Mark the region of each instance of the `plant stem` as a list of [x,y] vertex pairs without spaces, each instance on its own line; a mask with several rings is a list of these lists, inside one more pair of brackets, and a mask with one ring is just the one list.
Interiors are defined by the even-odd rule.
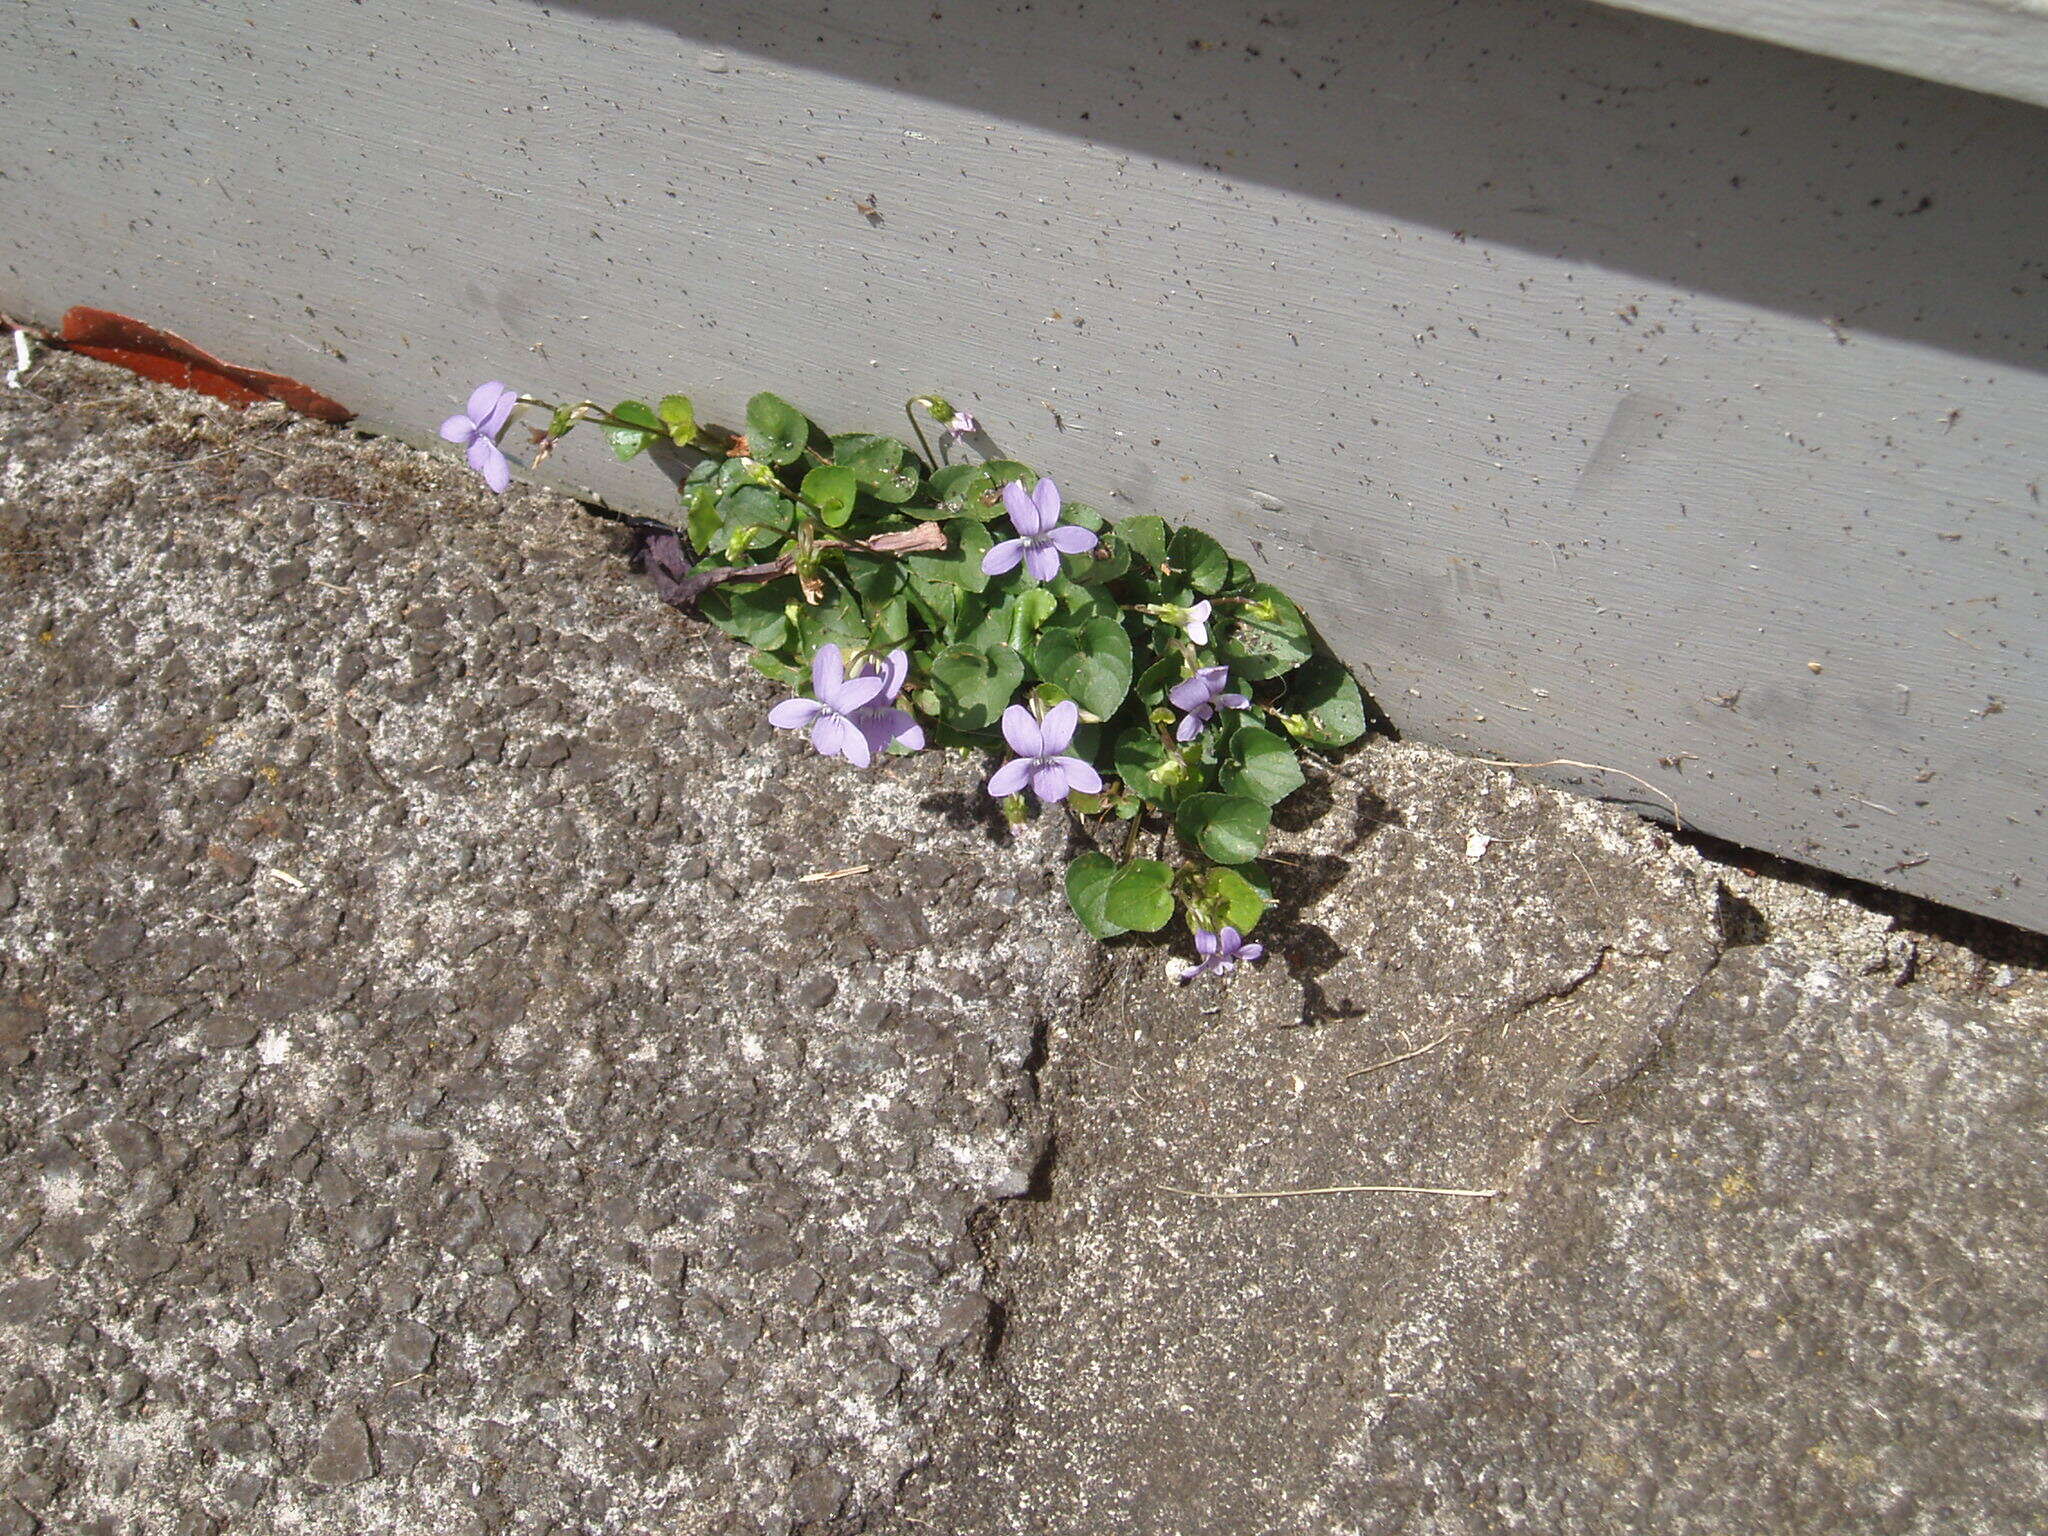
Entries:
[[925,456],[927,462],[937,468],[938,461],[923,433],[921,425],[916,416],[914,407],[919,402],[914,398],[906,403],[906,414]]

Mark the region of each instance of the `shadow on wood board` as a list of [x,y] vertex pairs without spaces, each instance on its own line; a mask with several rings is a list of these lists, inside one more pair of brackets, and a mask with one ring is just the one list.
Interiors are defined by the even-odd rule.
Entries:
[[2039,364],[2048,351],[2048,112],[2031,106],[1599,6],[1499,0],[1325,0],[1261,7],[1216,0],[1142,0],[1135,4],[856,0],[800,8],[754,0],[719,6],[655,0],[549,0],[546,9],[663,27],[686,49],[722,48],[903,93],[908,130],[919,98],[1564,260],[1631,272],[1656,284],[1721,295],[1854,332],[1874,332],[1993,362]]

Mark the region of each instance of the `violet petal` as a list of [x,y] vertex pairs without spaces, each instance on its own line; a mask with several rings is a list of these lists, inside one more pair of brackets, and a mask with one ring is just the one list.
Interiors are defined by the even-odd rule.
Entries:
[[811,670],[813,693],[822,700],[845,680],[841,649],[836,643],[826,642],[814,654]]
[[836,712],[849,716],[856,711],[873,703],[884,690],[884,678],[870,674],[864,674],[843,681],[819,694],[821,701]]
[[479,473],[493,492],[503,494],[509,486],[510,474],[508,461],[500,449],[487,438],[480,436],[470,444],[467,455],[470,466]]
[[1034,759],[1031,764],[1030,781],[1033,792],[1041,802],[1052,803],[1065,799],[1069,789],[1067,772],[1062,765],[1067,759],[1060,758]]
[[466,405],[466,415],[481,428],[490,415],[499,405],[502,397],[506,392],[506,386],[500,381],[493,380],[482,383],[475,387]]
[[999,767],[988,782],[988,793],[997,798],[1004,798],[1022,791],[1028,782],[1035,760],[1030,758],[1015,758]]
[[1024,558],[1027,546],[1023,537],[998,542],[983,557],[981,567],[985,575],[998,575],[1005,574],[1014,569]]
[[1061,494],[1051,477],[1044,477],[1039,480],[1032,493],[1032,502],[1041,519],[1039,532],[1049,531],[1059,519],[1063,504]]
[[1103,787],[1103,781],[1098,771],[1083,759],[1068,754],[1052,759],[1064,769],[1071,788],[1087,794],[1099,794]]
[[482,416],[473,416],[481,432],[495,439],[499,433],[503,431],[518,403],[517,392],[502,384],[497,384],[498,395]]
[[1001,723],[1004,738],[1014,753],[1023,758],[1034,758],[1044,755],[1046,749],[1044,736],[1039,722],[1028,709],[1021,705],[1011,705],[1005,709]]
[[1034,755],[1051,756],[1064,753],[1071,743],[1079,723],[1079,705],[1071,700],[1064,700],[1048,710],[1041,723],[1041,744]]
[[1042,534],[1047,524],[1038,507],[1019,482],[1012,481],[1003,486],[1000,493],[1005,509],[1016,532],[1027,539]]

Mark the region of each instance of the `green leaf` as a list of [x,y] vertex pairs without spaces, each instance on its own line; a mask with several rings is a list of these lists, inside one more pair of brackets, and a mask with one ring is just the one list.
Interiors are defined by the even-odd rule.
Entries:
[[1012,587],[999,597],[993,591],[984,595],[973,613],[963,614],[963,622],[970,626],[962,636],[963,643],[985,648],[997,644],[1007,645],[1024,655],[1030,655],[1036,633],[1059,610],[1056,598],[1042,586]]
[[1293,747],[1275,733],[1258,726],[1242,726],[1235,732],[1231,746],[1231,760],[1224,763],[1219,776],[1223,789],[1230,795],[1242,796],[1270,806],[1278,804],[1306,781]]
[[1061,577],[1045,587],[1055,597],[1061,610],[1079,624],[1099,618],[1121,623],[1122,610],[1113,597],[1098,586],[1081,583]]
[[772,536],[766,540],[750,536],[746,547],[759,547],[793,530],[795,507],[786,497],[765,487],[748,484],[731,491],[719,500],[717,510],[721,523],[728,532],[736,535],[742,530],[761,530]]
[[1171,789],[1154,777],[1154,771],[1167,761],[1168,753],[1154,732],[1147,728],[1128,730],[1118,737],[1113,754],[1113,764],[1118,775],[1133,793],[1154,804],[1164,804]]
[[1188,797],[1175,808],[1175,823],[1181,834],[1220,864],[1241,864],[1259,856],[1272,818],[1268,805],[1242,795],[1204,793]]
[[1155,516],[1139,516],[1120,519],[1112,527],[1113,537],[1144,559],[1155,570],[1168,564],[1169,529],[1163,519]]
[[901,504],[916,494],[920,479],[918,463],[901,440],[873,434],[855,433],[836,436],[831,439],[831,457],[834,463],[850,470],[861,487],[876,499],[891,504]]
[[801,495],[815,508],[825,525],[835,528],[843,526],[851,517],[859,489],[859,483],[851,469],[838,465],[822,465],[811,468],[803,479]]
[[1356,683],[1342,666],[1328,656],[1315,657],[1289,675],[1281,706],[1287,727],[1298,739],[1325,746],[1344,746],[1364,734],[1367,724],[1363,698]]
[[683,502],[687,509],[687,526],[691,542],[702,553],[712,553],[717,534],[723,525],[717,509],[721,491],[717,477],[723,466],[721,461],[706,459],[693,466],[685,480],[681,492]]
[[1227,925],[1248,936],[1270,905],[1270,893],[1263,891],[1236,869],[1216,865],[1203,871],[1187,901],[1190,925],[1216,931]]
[[1098,618],[1077,627],[1046,627],[1039,636],[1035,652],[1036,671],[1100,721],[1115,714],[1130,690],[1133,658],[1129,635],[1117,620]]
[[1139,676],[1134,688],[1141,701],[1148,705],[1157,706],[1163,703],[1169,690],[1184,678],[1182,659],[1177,655],[1169,653],[1150,663]]
[[925,483],[925,489],[937,504],[934,508],[906,508],[912,515],[934,520],[962,518],[984,523],[1005,513],[996,492],[1001,485],[1014,480],[1030,481],[1036,478],[1028,467],[1014,461],[993,460],[978,464],[956,464],[937,469]]
[[641,401],[627,400],[614,407],[611,414],[629,425],[605,425],[602,430],[615,456],[622,462],[632,459],[664,434],[661,423],[650,408]]
[[995,728],[1026,674],[1022,657],[1008,645],[998,644],[982,649],[960,646],[948,647],[933,658],[929,670],[930,682],[940,701],[945,720],[965,731],[987,731]]
[[799,645],[806,655],[812,654],[824,643],[836,643],[844,649],[869,647],[874,641],[873,628],[861,605],[853,594],[835,579],[827,578],[827,598],[818,604],[798,603],[796,626]]
[[986,521],[1001,512],[1000,506],[987,504],[982,498],[993,488],[984,466],[972,464],[959,464],[940,468],[926,482],[925,490],[937,504],[931,508],[908,508],[912,515],[932,520],[959,518]]
[[1087,931],[1099,940],[1111,938],[1128,931],[1107,917],[1105,907],[1111,884],[1119,872],[1118,866],[1104,854],[1091,851],[1079,856],[1068,865],[1065,878],[1065,891],[1071,909]]
[[920,582],[949,584],[965,591],[978,593],[986,590],[990,578],[981,570],[981,561],[993,544],[993,536],[979,523],[962,522],[954,537],[952,546],[943,554],[913,554],[901,561],[913,579]]
[[771,680],[793,689],[807,689],[810,682],[807,671],[771,652],[750,649],[746,659],[749,665]]
[[1222,657],[1231,664],[1235,676],[1248,681],[1261,681],[1280,676],[1307,660],[1313,652],[1307,626],[1297,606],[1275,587],[1261,584],[1250,588],[1245,606],[1223,612],[1233,614],[1220,646]]
[[687,526],[691,542],[700,553],[709,554],[714,550],[714,543],[723,525],[714,499],[702,503],[692,502],[688,513]]
[[1060,518],[1061,522],[1074,525],[1098,533],[1106,527],[1105,520],[1098,510],[1086,503],[1068,501],[1063,503]]
[[800,456],[809,439],[811,424],[794,406],[773,393],[762,392],[751,398],[747,407],[747,445],[750,456],[776,466],[790,463]]
[[1132,931],[1153,932],[1164,926],[1173,917],[1173,871],[1166,863],[1153,860],[1135,860],[1116,872],[1109,883],[1102,902],[1102,915],[1109,922]]
[[1098,588],[1118,580],[1128,573],[1134,558],[1131,548],[1113,538],[1106,538],[1098,546],[1097,553],[1082,557],[1063,557],[1063,564],[1069,572],[1071,581]]
[[909,579],[901,561],[850,551],[844,554],[842,579],[859,597],[863,603],[872,606],[883,604],[896,597]]
[[872,642],[876,647],[884,649],[903,645],[910,639],[911,617],[910,603],[907,596],[898,596],[880,604],[871,604],[867,606]]
[[661,398],[656,413],[672,442],[678,446],[687,446],[694,440],[697,429],[693,403],[687,396],[672,394]]
[[700,598],[699,609],[703,616],[733,636],[763,651],[783,650],[792,635],[786,612],[791,604],[801,604],[800,590],[794,577],[783,577],[764,583],[730,583],[714,587]]
[[1173,533],[1168,548],[1169,562],[1197,592],[1208,595],[1218,592],[1228,578],[1230,563],[1228,555],[1214,539],[1197,529],[1182,527]]

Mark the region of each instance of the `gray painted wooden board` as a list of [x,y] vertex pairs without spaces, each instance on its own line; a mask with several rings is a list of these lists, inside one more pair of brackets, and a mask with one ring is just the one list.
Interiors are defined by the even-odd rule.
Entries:
[[2042,0],[1606,0],[1612,4],[1665,17],[2048,106],[2048,4]]
[[[937,388],[977,411],[1004,450],[1056,472],[1072,496],[1202,524],[1298,594],[1404,732],[1496,758],[1598,761],[1656,783],[1709,831],[2034,927],[2048,927],[2043,456],[2048,113],[1621,11],[1496,0],[1292,4],[768,4],[82,0],[0,10],[0,306],[52,322],[69,303],[99,303],[163,323],[236,360],[286,371],[419,439],[482,377],[564,395],[687,391],[728,421],[753,389],[772,386],[831,424],[892,427],[905,395]],[[596,439],[573,439],[549,473],[625,506],[669,503],[656,465],[612,465]],[[1563,777],[1651,806],[1627,778],[1569,771]]]

